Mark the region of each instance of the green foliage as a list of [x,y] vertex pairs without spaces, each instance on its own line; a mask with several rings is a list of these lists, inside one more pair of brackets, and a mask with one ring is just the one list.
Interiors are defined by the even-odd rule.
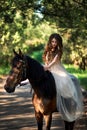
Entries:
[[63,28],[67,27],[68,28],[77,28],[81,26],[79,25],[83,25],[85,29],[85,25],[87,25],[87,2],[86,0],[82,1],[84,0],[78,0],[80,1],[76,0],[75,1],[73,0],[51,0],[53,1],[46,0],[42,0],[40,4],[41,4],[41,7],[39,9],[42,14],[43,14],[46,19],[51,21],[54,22],[56,21],[57,25]]
[[40,52],[39,50],[37,51],[32,53],[31,57],[32,55],[32,59],[33,58],[40,62],[42,62],[42,55],[43,51],[41,50]]
[[27,51],[28,55],[40,62],[42,62],[42,57],[44,46],[43,44],[39,44],[38,46],[31,46],[33,45],[29,46],[29,49]]
[[[1,0],[0,3],[0,65],[3,64],[7,64],[9,63],[12,56],[12,50],[14,47],[17,51],[20,47],[25,53],[29,53],[32,45],[33,47],[31,48],[35,48],[41,44],[41,45],[46,43],[50,34],[54,32],[56,32],[60,33],[63,38],[64,44],[64,50],[63,61],[65,61],[65,63],[74,63],[77,58],[80,66],[83,64],[83,59],[85,59],[86,65],[84,66],[87,66],[87,38],[87,32],[86,28],[87,24],[87,1],[85,0],[65,0],[67,1],[61,0],[51,0],[53,1],[47,0]],[[37,52],[33,52],[31,53],[35,53]],[[38,54],[33,54],[36,55]]]
[[11,67],[4,65],[6,66],[1,65],[3,66],[0,66],[0,75],[8,75],[10,68]]

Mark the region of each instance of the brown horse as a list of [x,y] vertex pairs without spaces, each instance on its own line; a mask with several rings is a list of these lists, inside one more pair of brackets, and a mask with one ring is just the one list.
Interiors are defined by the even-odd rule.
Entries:
[[[37,121],[38,129],[38,130],[42,130],[43,128],[43,118],[45,119],[46,125],[46,130],[50,130],[51,127],[52,115],[53,112],[57,111],[56,104],[56,91],[55,82],[53,77],[50,71],[44,71],[44,69],[42,65],[40,63],[33,59],[28,56],[23,55],[20,49],[18,54],[17,51],[16,53],[14,49],[14,51],[14,55],[15,54],[14,58],[12,60],[12,68],[7,79],[4,87],[7,92],[9,93],[14,92],[17,85],[21,83],[20,82],[26,79],[29,79],[30,82],[34,91],[33,97],[32,100],[34,106],[35,112],[35,116]],[[65,130],[73,130],[74,125],[75,121],[71,122],[64,121],[65,123]]]

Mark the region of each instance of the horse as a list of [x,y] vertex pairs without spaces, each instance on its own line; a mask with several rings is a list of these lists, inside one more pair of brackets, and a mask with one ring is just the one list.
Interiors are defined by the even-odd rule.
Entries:
[[[46,130],[50,130],[51,128],[52,116],[53,112],[58,112],[56,105],[56,90],[55,81],[53,76],[51,72],[49,71],[45,71],[43,65],[36,60],[30,57],[31,56],[24,55],[20,49],[19,48],[19,52],[17,52],[14,50],[13,49],[14,55],[14,56],[11,63],[11,69],[5,83],[4,88],[8,93],[10,93],[14,92],[17,85],[21,83],[21,81],[23,81],[27,79],[29,79],[31,85],[34,91],[32,98],[32,102],[34,107],[35,115],[37,123],[38,130],[42,130],[43,128],[43,118],[45,119],[46,129]],[[69,122],[64,120],[65,126],[65,130],[73,130],[75,121]]]

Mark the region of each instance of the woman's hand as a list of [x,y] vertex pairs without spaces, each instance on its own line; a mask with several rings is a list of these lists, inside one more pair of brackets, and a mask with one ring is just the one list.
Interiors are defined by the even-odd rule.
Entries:
[[44,69],[45,71],[49,70],[49,66],[48,65],[44,65]]

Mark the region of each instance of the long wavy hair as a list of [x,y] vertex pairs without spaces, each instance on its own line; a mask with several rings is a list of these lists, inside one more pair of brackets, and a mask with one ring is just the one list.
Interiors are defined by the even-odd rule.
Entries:
[[[62,56],[63,50],[63,48],[62,39],[60,35],[56,33],[54,33],[50,35],[47,45],[45,47],[44,52],[42,57],[44,62],[46,63],[46,56],[48,52],[48,55],[49,53],[48,58],[50,61],[54,58],[56,54],[58,54],[60,61]],[[57,42],[57,47],[56,45],[55,50],[53,50],[52,45],[51,43],[53,38],[55,38]]]

